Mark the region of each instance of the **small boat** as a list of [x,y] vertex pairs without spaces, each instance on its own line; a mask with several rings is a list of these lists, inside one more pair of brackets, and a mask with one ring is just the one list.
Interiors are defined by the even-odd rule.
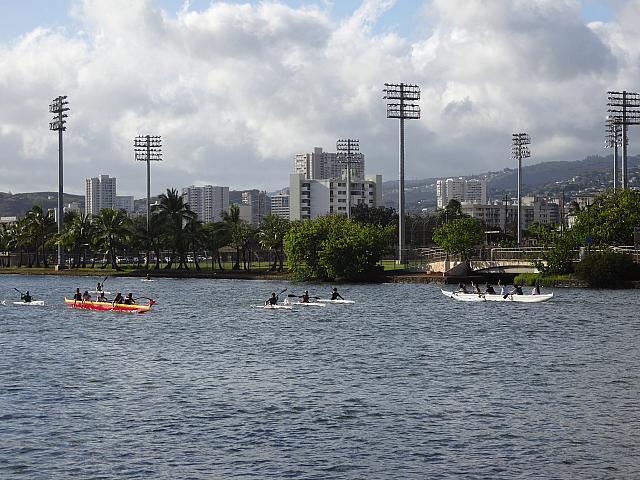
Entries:
[[33,300],[29,302],[21,301],[17,301],[11,302],[15,305],[35,306],[44,306],[45,304],[44,300]]
[[476,302],[492,301],[497,302],[508,302],[531,303],[545,302],[553,298],[554,293],[534,295],[526,294],[521,295],[511,294],[504,296],[500,294],[485,294],[454,292],[441,289],[441,292],[446,296],[459,301]]
[[329,299],[319,299],[318,302],[336,304],[355,304],[355,301],[353,300],[337,299],[333,300]]
[[71,308],[87,309],[91,310],[106,311],[116,311],[132,313],[144,313],[150,310],[152,306],[156,303],[154,300],[150,299],[148,303],[144,304],[114,304],[111,302],[83,301],[78,301],[65,298],[65,303]]
[[278,309],[291,310],[293,306],[286,304],[276,304],[274,305],[268,304],[266,305],[258,305],[254,306],[257,308],[270,309]]
[[140,280],[143,282],[152,282],[155,280],[153,279],[147,279],[145,278]]

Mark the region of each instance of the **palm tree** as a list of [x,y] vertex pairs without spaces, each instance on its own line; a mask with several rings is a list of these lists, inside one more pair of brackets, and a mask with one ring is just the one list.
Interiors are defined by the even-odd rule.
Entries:
[[242,224],[244,223],[240,218],[240,210],[238,205],[232,204],[230,207],[229,212],[223,212],[223,220],[228,226],[230,234],[231,245],[236,248],[236,259],[232,269],[235,270],[239,270],[240,251],[244,243],[244,235],[242,231]]
[[206,246],[211,252],[211,268],[214,269],[214,256],[215,256],[220,270],[224,270],[221,261],[221,257],[219,251],[219,249],[231,243],[231,232],[228,223],[223,221],[221,222],[214,222],[205,224],[204,227],[206,238]]
[[65,227],[62,238],[60,240],[70,251],[75,253],[73,266],[78,268],[82,266],[82,268],[86,268],[86,260],[87,248],[91,239],[94,235],[94,227],[91,221],[91,217],[84,214],[73,214],[65,218]]
[[171,255],[168,263],[165,268],[170,269],[175,260],[176,251],[180,254],[179,269],[184,265],[186,267],[185,257],[186,250],[184,228],[184,224],[190,220],[196,218],[196,214],[190,210],[188,204],[184,203],[183,199],[176,189],[167,189],[167,193],[159,195],[159,203],[154,209],[157,214],[162,225],[164,225],[166,234],[171,248]]
[[34,205],[26,214],[24,218],[26,223],[26,227],[29,233],[30,238],[33,243],[36,267],[40,267],[40,258],[39,254],[40,246],[42,249],[42,254],[44,258],[44,266],[47,267],[48,263],[46,257],[46,252],[45,243],[50,232],[50,228],[53,224],[53,220],[49,215],[45,215],[40,205]]
[[203,247],[207,239],[205,231],[201,222],[194,218],[189,220],[188,220],[184,228],[186,240],[192,251],[196,270],[202,270],[198,262],[198,250]]
[[106,249],[106,252],[111,261],[112,268],[118,270],[120,269],[117,263],[115,250],[117,246],[123,244],[130,232],[130,221],[123,211],[110,209],[102,209],[97,215],[93,217],[93,223],[96,230],[96,238],[99,245]]
[[262,248],[274,252],[274,262],[268,270],[272,271],[276,270],[283,271],[284,253],[283,247],[284,241],[284,237],[290,228],[290,224],[289,220],[274,214],[268,214],[264,219],[257,236],[258,241]]

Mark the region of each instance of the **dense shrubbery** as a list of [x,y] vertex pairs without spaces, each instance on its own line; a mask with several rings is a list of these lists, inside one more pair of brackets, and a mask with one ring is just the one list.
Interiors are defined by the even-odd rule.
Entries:
[[604,251],[590,254],[577,264],[575,271],[576,275],[587,283],[590,287],[603,288],[619,288],[628,286],[631,281],[640,279],[640,267],[634,263],[631,257],[625,254]]
[[284,238],[284,244],[289,270],[301,279],[331,280],[335,279],[354,280],[367,280],[378,272],[377,263],[388,250],[395,228],[368,224],[362,225],[342,216],[330,215],[310,220],[294,223]]

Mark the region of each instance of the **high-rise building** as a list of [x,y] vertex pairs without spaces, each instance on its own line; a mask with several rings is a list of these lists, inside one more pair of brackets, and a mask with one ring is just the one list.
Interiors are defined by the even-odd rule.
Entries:
[[[462,213],[470,216],[482,222],[489,228],[498,228],[504,231],[513,228],[517,228],[517,202],[510,202],[506,204],[500,201],[494,201],[486,204],[467,202],[462,202],[461,207]],[[540,197],[522,197],[522,213],[523,229],[525,230],[534,222],[542,224],[559,225],[561,220],[560,208],[559,204]]]
[[229,187],[207,185],[203,186],[191,186],[182,188],[182,195],[184,202],[188,204],[190,209],[197,214],[197,219],[205,223],[210,222],[221,221],[223,217],[223,212],[229,212]]
[[[290,174],[290,220],[312,219],[326,214],[347,214],[347,193],[346,182],[342,179],[307,179],[303,173]],[[364,204],[370,207],[382,206],[382,175],[376,175],[359,180],[352,180],[351,185],[350,198],[352,207],[359,204]]]
[[100,175],[100,177],[87,178],[85,181],[85,215],[97,215],[103,208],[116,208],[116,178],[108,175]]
[[[323,180],[324,179],[343,179],[347,178],[346,164],[340,162],[340,157],[337,153],[323,152],[322,147],[315,147],[313,153],[296,154],[294,162],[294,173],[301,174],[307,179]],[[351,175],[353,180],[364,178],[365,166],[364,154],[358,152],[352,155]]]
[[485,179],[466,179],[461,177],[457,178],[449,178],[445,180],[437,180],[436,185],[437,208],[445,208],[450,200],[454,199],[460,202],[466,202],[483,204],[487,204],[486,183]]
[[279,193],[271,196],[271,213],[287,219],[289,219],[290,215],[289,198],[290,200],[289,194]]
[[256,189],[253,189],[242,192],[242,204],[251,206],[251,219],[249,223],[254,226],[259,226],[265,216],[269,214],[271,210],[271,205],[270,198],[267,194]]

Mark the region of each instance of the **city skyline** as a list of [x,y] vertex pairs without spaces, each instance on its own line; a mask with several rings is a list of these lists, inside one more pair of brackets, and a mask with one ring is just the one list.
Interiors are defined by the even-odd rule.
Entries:
[[[387,80],[414,83],[422,86],[422,119],[407,126],[407,179],[467,175],[511,166],[509,147],[511,131],[527,130],[536,140],[531,161],[572,160],[603,153],[607,89],[637,90],[640,77],[635,21],[640,18],[640,4],[631,1],[599,2],[591,0],[494,1],[351,1],[223,2],[148,0],[135,3],[65,0],[54,4],[34,0],[4,7],[0,45],[0,76],[6,108],[0,114],[0,191],[53,191],[56,184],[57,141],[48,129],[47,103],[57,95],[68,95],[70,109],[65,136],[65,193],[81,193],[84,179],[105,171],[117,177],[122,194],[144,196],[145,169],[133,159],[132,138],[150,131],[163,136],[164,162],[152,170],[152,192],[194,184],[229,185],[232,190],[255,189],[274,191],[287,186],[294,156],[318,146],[330,151],[337,138],[358,137],[370,171],[390,180],[397,178],[397,126],[386,120],[381,90]],[[638,152],[630,129],[630,155]]]

